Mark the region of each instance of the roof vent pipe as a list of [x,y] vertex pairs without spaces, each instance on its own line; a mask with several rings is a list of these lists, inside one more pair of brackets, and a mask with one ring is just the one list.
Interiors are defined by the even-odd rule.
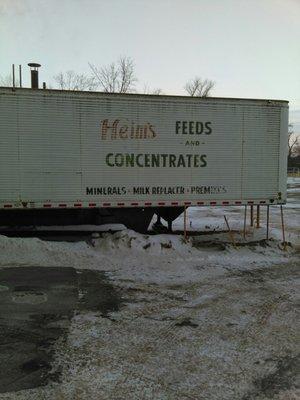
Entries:
[[29,68],[30,66],[31,72],[31,88],[33,89],[37,89],[39,88],[39,84],[38,69],[41,65],[37,63],[28,63]]
[[22,87],[22,67],[23,66],[19,65],[19,86]]
[[14,90],[15,87],[15,64],[12,64],[12,84]]

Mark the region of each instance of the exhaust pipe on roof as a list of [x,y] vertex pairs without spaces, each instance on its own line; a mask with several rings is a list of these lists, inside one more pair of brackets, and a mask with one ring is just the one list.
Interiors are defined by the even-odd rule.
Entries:
[[39,87],[39,82],[38,69],[41,65],[37,63],[28,63],[29,68],[30,66],[31,72],[31,88],[34,89],[38,89]]

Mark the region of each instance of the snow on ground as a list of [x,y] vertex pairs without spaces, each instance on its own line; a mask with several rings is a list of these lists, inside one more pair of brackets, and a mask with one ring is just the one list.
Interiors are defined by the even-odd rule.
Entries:
[[[271,219],[270,242],[256,242],[265,237],[266,214],[263,208],[261,213],[262,227],[258,229],[247,226],[246,245],[242,233],[234,232],[234,245],[228,233],[224,223],[225,214],[232,230],[237,231],[243,228],[243,208],[196,208],[188,210],[189,230],[203,230],[205,234],[187,238],[170,235],[142,235],[129,230],[104,234],[85,243],[48,242],[37,239],[16,239],[0,236],[0,266],[69,266],[107,271],[109,277],[122,294],[123,304],[120,311],[112,313],[105,319],[96,313],[75,313],[68,337],[56,344],[56,361],[52,367],[62,369],[61,383],[51,383],[46,387],[0,395],[0,399],[18,399],[22,400],[49,399],[67,400],[80,399],[136,399],[253,400],[277,400],[300,399],[300,393],[297,389],[297,366],[300,358],[296,338],[299,331],[295,306],[299,292],[299,182],[295,179],[290,183],[289,194],[290,203],[285,208],[286,239],[291,243],[283,250],[279,207],[271,207],[270,214]],[[174,229],[183,229],[183,216],[175,222]]]
[[[98,269],[104,271],[112,272],[111,279],[124,279],[153,284],[165,284],[194,282],[203,279],[203,274],[215,276],[219,270],[223,272],[228,268],[249,269],[255,265],[264,268],[270,265],[284,263],[297,258],[294,246],[288,246],[285,252],[279,240],[271,240],[265,244],[256,243],[252,246],[239,246],[239,243],[243,243],[241,234],[234,233],[236,247],[231,243],[228,233],[217,233],[187,238],[186,242],[183,237],[165,234],[161,235],[143,235],[127,229],[114,233],[104,233],[102,238],[91,239],[89,243],[83,242],[74,243],[60,242],[48,242],[36,238],[24,239],[9,238],[4,236],[0,236],[0,267],[19,266],[51,266],[74,267],[80,269]],[[255,242],[261,237],[260,233],[250,235]],[[194,264],[203,265],[203,270],[200,275]]]

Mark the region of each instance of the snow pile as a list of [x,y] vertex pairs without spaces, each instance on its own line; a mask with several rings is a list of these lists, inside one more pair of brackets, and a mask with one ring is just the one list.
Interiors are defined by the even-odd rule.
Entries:
[[272,264],[286,263],[294,257],[294,249],[289,247],[283,252],[279,241],[272,240],[267,243],[239,246],[243,239],[241,235],[235,234],[235,240],[236,246],[232,244],[227,233],[217,233],[192,237],[185,240],[181,235],[145,235],[126,229],[115,233],[104,233],[102,237],[92,238],[87,242],[70,243],[64,242],[48,242],[37,239],[11,238],[0,236],[0,266],[4,267],[15,266],[54,266],[95,269],[110,272],[113,279],[159,284],[193,282],[198,281],[208,276],[223,274],[230,269],[247,269],[256,266],[267,267]]
[[[168,235],[158,235],[152,236],[139,234],[130,230],[126,230],[112,234],[105,234],[103,238],[94,239],[95,253],[105,255],[118,267],[114,271],[114,276],[118,279],[127,279],[140,282],[146,282],[159,284],[192,282],[198,281],[208,276],[222,274],[231,269],[246,269],[260,266],[264,268],[274,264],[285,263],[294,258],[294,251],[292,247],[288,247],[286,252],[282,250],[279,242],[275,240],[251,246],[235,247],[229,243],[228,235],[219,234],[190,237],[186,242],[182,236]],[[238,238],[236,234],[237,243]]]
[[0,266],[56,266],[81,268],[88,264],[93,266],[94,262],[94,255],[87,243],[84,242],[72,243],[47,242],[36,238],[11,238],[1,235],[0,236]]

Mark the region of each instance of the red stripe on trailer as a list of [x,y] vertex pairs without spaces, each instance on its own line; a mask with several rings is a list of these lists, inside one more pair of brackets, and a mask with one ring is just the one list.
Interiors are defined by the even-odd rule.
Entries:
[[[249,200],[251,201],[223,201],[219,204],[225,205],[236,204],[234,205],[250,204],[248,205],[263,204],[268,204],[268,201],[262,200],[258,201]],[[200,206],[203,205],[209,205],[214,206],[219,203],[216,201],[209,201],[211,202],[203,201],[198,201],[194,203],[190,201],[188,202],[183,202],[183,204],[187,206],[196,205]],[[131,202],[130,205],[133,206],[156,206],[151,202],[146,202],[142,203],[136,202]],[[45,203],[41,205],[44,208],[52,208],[55,206],[51,203]],[[174,201],[169,203],[172,206],[179,206],[181,203],[178,201]],[[84,207],[82,203],[74,203],[73,206],[77,208],[81,208]],[[68,207],[67,203],[59,203],[58,206],[60,208],[66,208]],[[97,203],[88,203],[88,207],[92,208],[97,207]],[[5,204],[1,207],[6,208],[13,208],[13,204]],[[111,203],[102,203],[102,207],[111,207]],[[117,203],[117,206],[122,207],[126,206],[126,202]],[[160,206],[165,206],[168,204],[165,202],[158,202],[157,205]],[[277,204],[285,204],[282,202],[278,201]],[[35,207],[30,207],[33,208]]]

